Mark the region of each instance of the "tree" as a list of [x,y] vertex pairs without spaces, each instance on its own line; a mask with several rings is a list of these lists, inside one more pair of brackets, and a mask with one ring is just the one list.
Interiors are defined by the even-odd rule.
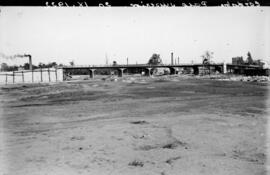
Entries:
[[253,60],[250,52],[248,52],[247,55],[247,63],[249,64],[253,64]]
[[71,66],[74,66],[75,64],[73,60],[70,62],[69,62]]
[[51,68],[52,67],[56,67],[57,65],[57,63],[55,62],[51,62],[47,64],[47,67]]
[[206,50],[208,51],[204,51],[206,52],[201,56],[203,60],[203,64],[210,64],[211,59],[213,58],[213,54],[215,54],[213,52]]
[[201,56],[202,58],[202,62],[204,66],[202,67],[204,67],[204,71],[203,71],[205,75],[208,71],[209,75],[210,75],[211,69],[210,71],[210,66],[211,60],[213,57],[214,52],[213,54],[213,52],[206,50],[208,51],[204,51],[206,52]]
[[153,65],[163,64],[162,63],[162,61],[159,54],[154,53],[150,58],[148,62],[148,64]]
[[38,68],[45,68],[47,66],[45,64],[40,62],[38,65]]
[[18,71],[18,66],[14,65],[15,66],[9,66],[8,71]]
[[1,71],[17,71],[18,70],[18,66],[15,65],[11,66],[10,66],[6,63],[2,63],[1,66]]
[[2,63],[1,66],[1,71],[8,71],[8,67],[7,63]]
[[33,64],[32,67],[33,69],[37,69],[39,67]]
[[25,70],[28,70],[30,66],[29,67],[29,63],[25,63],[23,66],[24,71]]
[[51,65],[52,67],[56,67],[57,65],[57,63],[56,62],[52,62]]

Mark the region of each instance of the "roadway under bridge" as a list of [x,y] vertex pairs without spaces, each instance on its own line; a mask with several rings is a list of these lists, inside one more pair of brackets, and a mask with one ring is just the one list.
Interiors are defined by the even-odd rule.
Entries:
[[75,72],[80,73],[78,72],[83,72],[89,74],[90,78],[94,78],[95,74],[100,71],[104,70],[108,70],[115,71],[119,77],[121,77],[126,73],[130,73],[135,72],[140,73],[144,72],[145,77],[146,76],[150,76],[153,74],[153,70],[157,69],[158,68],[166,68],[170,70],[169,73],[172,74],[176,74],[178,73],[180,69],[187,69],[192,70],[192,73],[196,75],[200,74],[200,71],[206,69],[221,73],[249,74],[254,75],[261,75],[265,74],[265,70],[261,67],[256,65],[238,65],[219,63],[221,64],[188,64],[164,65],[159,65],[139,64],[123,65],[101,66],[67,66],[63,67],[63,73],[64,79],[65,81],[65,76],[71,75]]

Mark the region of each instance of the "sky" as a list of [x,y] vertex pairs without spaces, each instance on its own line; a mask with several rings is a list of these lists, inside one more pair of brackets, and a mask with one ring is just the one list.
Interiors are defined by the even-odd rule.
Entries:
[[[66,64],[73,60],[76,65],[101,65],[106,63],[106,56],[110,65],[114,60],[119,64],[126,64],[128,59],[129,64],[139,64],[146,63],[154,52],[159,54],[164,63],[170,63],[172,51],[175,58],[179,57],[180,63],[202,62],[201,56],[207,50],[213,52],[213,57],[212,61],[217,63],[224,62],[231,62],[231,57],[242,56],[246,60],[248,50],[254,59],[262,59],[270,62],[270,7],[0,7],[0,54],[10,56],[17,54],[32,54],[33,64],[54,62]],[[28,61],[27,58],[7,59],[0,57],[0,63],[5,62],[9,64],[23,64]]]

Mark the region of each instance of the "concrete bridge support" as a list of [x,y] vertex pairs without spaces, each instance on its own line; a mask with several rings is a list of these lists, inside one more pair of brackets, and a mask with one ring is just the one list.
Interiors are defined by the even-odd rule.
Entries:
[[126,69],[122,68],[119,68],[121,69],[117,69],[118,73],[119,78],[120,77],[123,77],[124,71]]
[[234,70],[232,68],[228,67],[227,68],[227,73],[234,73]]
[[228,73],[227,72],[227,65],[224,61],[223,65],[223,69],[222,69],[224,74]]
[[177,73],[177,68],[173,67],[168,67],[170,70],[170,75],[173,75]]
[[193,73],[194,75],[198,75],[199,73],[199,67],[197,66],[193,66]]
[[94,78],[95,74],[94,76],[95,72],[94,74],[95,70],[96,69],[89,69],[89,74],[90,78]]
[[145,71],[145,75],[147,76],[151,76],[153,74],[151,72],[152,68],[146,68]]
[[215,72],[218,71],[219,73],[223,73],[223,67],[221,66],[214,66],[214,70]]

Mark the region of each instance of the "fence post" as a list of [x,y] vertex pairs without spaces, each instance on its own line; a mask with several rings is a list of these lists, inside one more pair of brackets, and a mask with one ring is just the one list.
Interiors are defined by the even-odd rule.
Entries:
[[22,70],[22,80],[24,84],[24,72]]
[[34,82],[34,73],[32,69],[32,82]]
[[66,73],[65,69],[61,69],[64,71],[62,71],[63,81],[65,80],[65,71]]
[[42,72],[42,68],[40,69],[41,75],[41,82],[43,82]]
[[49,82],[51,81],[50,74],[50,68],[48,68],[48,70]]
[[55,68],[55,71],[56,81],[57,83],[57,68]]
[[13,70],[13,85],[15,81],[15,74]]

